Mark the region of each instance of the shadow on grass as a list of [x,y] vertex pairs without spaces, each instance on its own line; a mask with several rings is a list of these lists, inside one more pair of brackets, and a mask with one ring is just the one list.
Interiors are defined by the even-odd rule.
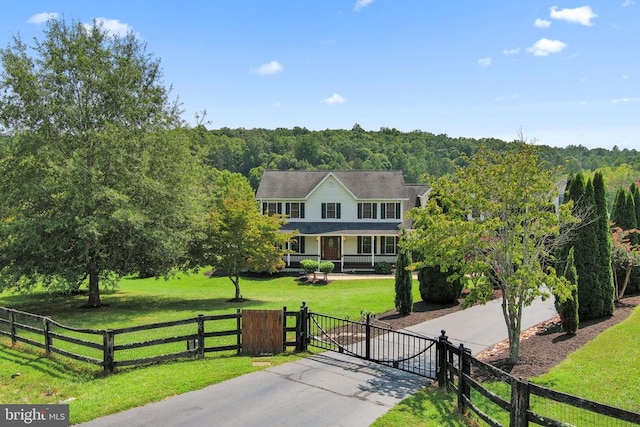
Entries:
[[68,361],[62,362],[58,361],[55,357],[46,357],[43,352],[28,346],[19,345],[11,348],[7,342],[2,341],[0,344],[0,358],[8,362],[23,368],[19,374],[15,378],[24,381],[29,381],[28,376],[29,370],[37,371],[45,374],[53,378],[70,379],[77,381],[81,378],[87,380],[100,377],[104,375],[101,368],[94,368],[90,366],[81,366]]

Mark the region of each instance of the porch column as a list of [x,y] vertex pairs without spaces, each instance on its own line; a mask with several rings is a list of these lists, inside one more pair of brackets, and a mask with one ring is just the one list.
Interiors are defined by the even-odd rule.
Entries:
[[321,261],[321,240],[322,238],[319,234],[317,237],[316,235],[317,247],[317,260],[319,264]]
[[373,235],[375,236],[372,236],[371,247],[371,266],[374,267],[375,265],[375,247],[377,246],[376,243],[377,236]]
[[342,273],[344,270],[344,253],[345,243],[346,237],[341,235],[340,236],[340,272]]

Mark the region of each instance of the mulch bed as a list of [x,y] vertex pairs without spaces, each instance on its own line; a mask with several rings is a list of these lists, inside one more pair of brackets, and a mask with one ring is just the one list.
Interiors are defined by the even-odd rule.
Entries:
[[[518,364],[514,365],[508,361],[508,341],[504,341],[478,355],[479,359],[491,364],[507,372],[516,377],[527,379],[545,373],[565,359],[568,354],[578,349],[608,328],[624,320],[631,314],[635,306],[640,305],[640,294],[624,298],[616,305],[616,309],[611,317],[580,322],[579,331],[574,335],[568,335],[563,332],[558,317],[522,332]],[[394,329],[400,329],[442,316],[462,309],[461,305],[464,298],[460,298],[456,304],[432,304],[422,301],[414,304],[414,312],[407,316],[401,316],[393,311],[376,316],[377,320],[384,322]],[[498,293],[493,297],[499,297]]]

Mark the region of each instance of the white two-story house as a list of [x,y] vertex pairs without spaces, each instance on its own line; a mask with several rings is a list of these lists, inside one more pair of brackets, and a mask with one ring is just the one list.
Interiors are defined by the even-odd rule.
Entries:
[[296,268],[303,259],[333,262],[336,266],[335,271],[349,271],[359,269],[373,269],[378,262],[395,263],[398,237],[402,229],[409,229],[412,225],[404,219],[406,211],[417,206],[424,206],[429,188],[423,184],[405,184],[402,171],[286,171],[266,170],[263,175],[256,194],[264,214],[284,214],[288,223],[282,228],[288,231],[297,230],[297,237],[288,249],[293,251],[284,258],[288,267]]

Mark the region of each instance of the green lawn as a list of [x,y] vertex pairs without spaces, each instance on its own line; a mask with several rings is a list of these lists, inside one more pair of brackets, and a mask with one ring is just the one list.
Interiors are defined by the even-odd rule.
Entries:
[[[629,318],[599,335],[598,337],[567,357],[563,362],[546,374],[531,380],[536,384],[587,399],[617,407],[640,414],[640,330],[640,307],[637,307]],[[446,394],[435,388],[426,388],[405,400],[376,421],[373,427],[432,426],[451,426],[476,425],[476,421],[463,420],[455,414],[456,409],[455,394]],[[573,425],[632,425],[558,403],[532,396],[531,404],[535,411],[542,415],[552,417]],[[490,402],[478,393],[472,390],[472,398],[481,410],[505,425],[509,423],[508,414]],[[490,389],[508,400],[510,395],[509,386],[501,382],[492,384],[484,383]]]
[[[302,283],[291,277],[276,277],[267,279],[243,278],[241,282],[242,295],[250,300],[242,304],[226,302],[234,296],[234,288],[227,277],[208,278],[203,275],[182,275],[169,280],[125,278],[117,290],[103,293],[102,300],[105,306],[98,309],[83,308],[87,296],[64,296],[41,293],[29,294],[0,294],[0,306],[12,308],[48,316],[65,325],[80,328],[116,328],[189,318],[201,314],[207,315],[233,313],[239,308],[262,309],[280,309],[297,310],[304,300],[313,311],[340,317],[348,316],[352,319],[359,319],[362,310],[381,313],[394,308],[394,282],[392,278],[361,280],[330,280],[327,285]],[[70,399],[71,423],[77,423],[165,398],[172,395],[198,389],[233,377],[265,368],[253,366],[251,357],[232,357],[228,354],[207,354],[204,360],[185,360],[135,368],[122,369],[115,375],[104,377],[99,367],[57,356],[47,358],[33,347],[21,346],[26,352],[8,346],[5,339],[0,347],[0,403],[55,403]],[[291,353],[270,358],[272,364],[284,363],[299,357]],[[414,287],[415,299],[419,299],[417,281]]]

